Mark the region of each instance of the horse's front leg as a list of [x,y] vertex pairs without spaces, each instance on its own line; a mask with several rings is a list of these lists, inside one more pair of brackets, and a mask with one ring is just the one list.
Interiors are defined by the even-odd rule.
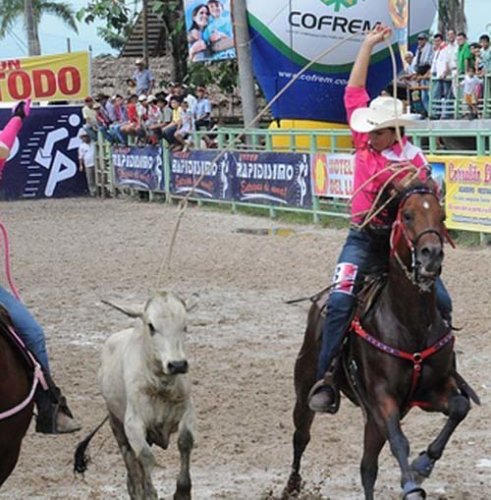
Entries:
[[373,412],[379,428],[383,429],[390,444],[390,448],[392,453],[397,460],[401,471],[401,486],[403,490],[403,500],[417,500],[426,498],[425,492],[417,484],[415,475],[409,463],[409,457],[410,449],[409,442],[402,430],[400,423],[401,416],[397,402],[394,398],[378,388],[377,395],[378,407]]
[[366,500],[373,500],[374,486],[378,472],[378,457],[386,441],[385,435],[381,431],[371,416],[369,414],[364,431],[364,450],[360,468],[362,481]]
[[449,417],[444,426],[436,438],[412,463],[412,468],[420,485],[427,477],[429,477],[437,460],[440,459],[447,444],[451,436],[457,427],[467,415],[470,409],[470,403],[467,397],[460,394],[456,388],[452,387],[447,393],[433,393],[431,399],[432,411],[441,411]]

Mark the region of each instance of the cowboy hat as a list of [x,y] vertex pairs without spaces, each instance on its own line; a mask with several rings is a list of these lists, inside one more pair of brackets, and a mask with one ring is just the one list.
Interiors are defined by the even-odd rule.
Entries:
[[392,97],[384,96],[375,98],[367,107],[356,109],[351,116],[350,123],[350,128],[356,132],[365,133],[387,128],[402,127],[410,125],[414,123],[414,115],[403,114],[404,105],[401,101]]

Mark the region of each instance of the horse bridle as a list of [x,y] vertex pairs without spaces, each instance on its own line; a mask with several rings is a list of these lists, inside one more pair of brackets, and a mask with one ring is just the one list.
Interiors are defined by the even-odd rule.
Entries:
[[[428,291],[431,285],[428,281],[419,279],[417,262],[416,257],[416,246],[421,237],[428,234],[433,234],[437,235],[442,247],[444,243],[444,236],[453,246],[453,242],[450,239],[444,225],[442,223],[443,231],[439,231],[433,228],[427,228],[417,234],[415,238],[411,239],[408,234],[404,223],[402,220],[402,213],[404,205],[409,197],[415,194],[428,194],[434,196],[439,203],[438,198],[435,192],[429,188],[423,187],[409,190],[400,201],[396,218],[393,224],[390,239],[390,243],[391,255],[395,257],[403,272],[408,280],[422,291]],[[411,254],[411,263],[409,267],[404,263],[397,251],[395,244],[399,237],[399,233],[403,236]]]

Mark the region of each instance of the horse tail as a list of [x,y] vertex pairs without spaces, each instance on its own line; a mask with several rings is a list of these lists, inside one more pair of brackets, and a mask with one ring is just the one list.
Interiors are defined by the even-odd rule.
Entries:
[[106,423],[109,418],[109,415],[106,415],[102,422],[82,441],[77,445],[74,455],[74,473],[83,474],[87,469],[90,458],[86,452],[91,440],[94,436],[102,427]]
[[472,400],[476,405],[480,406],[481,404],[480,400],[476,393],[472,388],[459,373],[455,370],[453,374],[457,383],[457,386],[462,393],[464,395],[468,398]]

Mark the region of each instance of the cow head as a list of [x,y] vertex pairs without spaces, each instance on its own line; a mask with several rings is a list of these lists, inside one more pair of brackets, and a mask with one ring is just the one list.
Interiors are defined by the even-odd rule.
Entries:
[[192,307],[187,307],[185,302],[171,292],[160,291],[156,293],[147,301],[143,310],[116,305],[106,301],[103,301],[131,317],[140,318],[143,324],[145,339],[149,354],[154,360],[158,366],[158,370],[167,375],[176,375],[188,372],[188,363],[185,356],[183,344],[184,340],[184,335],[187,330],[187,312]]

